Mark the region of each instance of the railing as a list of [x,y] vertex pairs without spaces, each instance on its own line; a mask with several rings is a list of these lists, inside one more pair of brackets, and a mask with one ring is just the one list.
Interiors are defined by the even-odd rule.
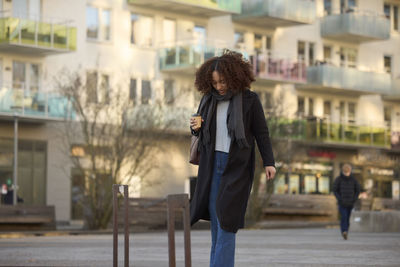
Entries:
[[355,68],[341,67],[325,64],[313,66],[307,67],[307,82],[312,84],[341,89],[347,89],[372,93],[386,93],[392,91],[392,82],[391,75],[387,73],[372,72],[362,71]]
[[365,11],[354,9],[350,9],[344,13],[340,13],[327,15],[322,19],[321,24],[321,35],[324,37],[336,36],[346,34],[351,35],[355,35],[359,37],[363,36],[370,39],[384,40],[390,38],[390,23],[389,19],[382,14],[370,11]]
[[5,43],[23,45],[45,49],[52,49],[62,51],[71,51],[76,50],[77,34],[77,29],[68,25],[68,23],[60,23],[46,22],[29,18],[22,18],[14,17],[10,14],[4,12],[0,20],[0,43]]
[[20,84],[13,86],[0,86],[0,113],[4,113],[12,115],[17,114],[18,116],[41,119],[61,119],[74,117],[70,101],[59,94],[50,92],[43,92],[39,89],[35,91],[27,89]]
[[[156,2],[171,2],[175,4],[179,4],[179,3],[196,6],[199,6],[216,10],[221,10],[230,12],[239,13],[241,12],[241,0],[172,0],[174,1],[168,0],[156,0]],[[141,0],[128,0],[128,3],[133,4],[137,3],[138,2],[144,2]],[[152,1],[146,0],[147,1],[151,2]]]
[[296,21],[302,23],[311,23],[315,20],[316,16],[316,7],[314,1],[304,0],[243,0],[242,3],[242,11],[241,15],[246,16],[267,16],[274,17],[291,21]]
[[255,75],[262,79],[303,83],[307,81],[306,69],[306,65],[304,60],[295,61],[289,58],[279,57],[268,51],[268,52],[251,56],[250,55],[250,59],[253,65],[253,70]]
[[[202,64],[206,60],[212,57],[216,56],[221,55],[223,51],[226,47],[226,41],[196,41],[190,40],[186,41],[175,42],[170,44],[164,45],[164,47],[159,50],[160,70],[177,69],[191,67],[196,67]],[[239,51],[246,57],[248,57],[246,53],[242,51]]]
[[288,138],[313,142],[321,142],[370,146],[383,147],[390,147],[391,141],[391,132],[389,128],[360,125],[349,123],[332,123],[322,119],[313,117],[308,119],[298,119],[294,120],[284,119],[270,119],[269,126],[272,136],[279,137]]

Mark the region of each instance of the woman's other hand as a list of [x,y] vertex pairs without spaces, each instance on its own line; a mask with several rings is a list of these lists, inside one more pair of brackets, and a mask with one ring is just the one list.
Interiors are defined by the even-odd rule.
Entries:
[[275,176],[276,170],[274,166],[265,166],[266,177],[268,181],[269,180],[270,180],[274,178]]

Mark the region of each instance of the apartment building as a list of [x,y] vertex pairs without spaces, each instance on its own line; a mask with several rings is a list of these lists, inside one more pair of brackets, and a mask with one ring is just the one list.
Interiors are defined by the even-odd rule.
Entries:
[[96,91],[108,90],[116,85],[123,85],[134,104],[144,106],[162,103],[168,115],[183,118],[164,138],[168,148],[159,158],[160,166],[149,175],[158,183],[150,187],[142,187],[135,195],[161,197],[173,193],[190,192],[189,178],[196,176],[197,168],[188,164],[189,139],[186,122],[196,110],[200,97],[193,87],[195,69],[209,57],[219,54],[225,48],[239,50],[252,62],[257,79],[252,88],[261,98],[268,118],[278,100],[282,98],[284,123],[291,125],[287,141],[299,148],[297,153],[290,158],[290,169],[282,162],[283,170],[276,180],[275,193],[307,194],[316,193],[330,194],[333,180],[338,173],[342,164],[348,162],[353,164],[355,174],[365,188],[379,197],[399,198],[400,132],[400,0],[200,0],[70,0],[0,0],[1,17],[0,32],[0,184],[6,183],[13,175],[13,150],[15,126],[18,122],[18,175],[19,195],[26,204],[56,205],[57,222],[77,219],[73,213],[74,186],[73,169],[69,161],[70,155],[60,150],[57,129],[68,114],[68,102],[55,91],[54,80],[63,70],[80,71],[97,84]]

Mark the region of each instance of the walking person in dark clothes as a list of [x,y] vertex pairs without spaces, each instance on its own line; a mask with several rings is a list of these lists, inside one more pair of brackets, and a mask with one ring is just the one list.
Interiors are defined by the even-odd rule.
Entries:
[[211,220],[211,231],[212,243],[210,257],[210,267],[233,267],[235,252],[235,235],[239,228],[244,228],[244,218],[248,200],[254,176],[255,162],[255,140],[262,157],[267,179],[272,179],[275,175],[275,164],[268,130],[262,106],[256,93],[249,90],[251,83],[255,80],[250,63],[239,53],[228,51],[221,56],[210,58],[196,72],[195,86],[203,95],[197,114],[201,115],[203,122],[200,126],[194,119],[190,120],[192,134],[199,136],[200,157],[196,189],[191,201],[191,225],[201,219]]
[[338,206],[341,217],[341,221],[340,225],[343,238],[347,241],[350,222],[350,216],[354,205],[358,198],[360,191],[360,186],[358,182],[351,173],[352,169],[351,165],[347,164],[343,164],[341,175],[335,179],[333,186],[333,191],[336,197],[338,202]]

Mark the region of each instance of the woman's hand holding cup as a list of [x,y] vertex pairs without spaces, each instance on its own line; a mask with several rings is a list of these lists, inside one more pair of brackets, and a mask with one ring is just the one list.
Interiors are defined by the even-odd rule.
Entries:
[[203,121],[200,115],[196,114],[195,115],[194,113],[190,119],[190,126],[192,130],[197,131],[201,128],[202,121]]

